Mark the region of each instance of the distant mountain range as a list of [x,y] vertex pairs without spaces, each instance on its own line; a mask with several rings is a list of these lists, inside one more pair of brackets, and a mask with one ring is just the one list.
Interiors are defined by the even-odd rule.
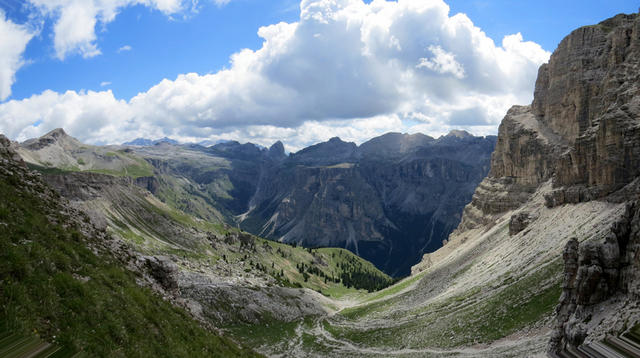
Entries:
[[123,143],[123,145],[138,146],[150,146],[155,145],[160,143],[179,144],[179,142],[175,140],[171,139],[167,137],[164,137],[164,138],[153,140],[145,138],[137,138],[131,141]]
[[437,139],[421,134],[389,133],[372,139],[359,146],[336,137],[287,155],[281,142],[277,142],[268,149],[248,142],[226,141],[207,147],[196,144],[180,144],[168,138],[156,140],[138,139],[123,146],[91,146],[83,144],[58,129],[40,138],[25,142],[19,150],[22,156],[33,163],[65,169],[150,178],[143,181],[149,190],[168,204],[206,220],[223,221],[264,237],[308,247],[343,247],[367,259],[385,272],[397,276],[408,275],[411,266],[419,261],[423,254],[438,249],[451,231],[458,225],[463,207],[470,202],[473,190],[488,172],[491,154],[496,142],[496,136],[475,137],[465,131],[454,131]]

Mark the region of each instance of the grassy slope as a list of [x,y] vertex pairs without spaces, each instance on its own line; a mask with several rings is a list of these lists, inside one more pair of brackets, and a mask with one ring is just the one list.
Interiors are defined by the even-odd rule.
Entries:
[[[255,237],[255,251],[241,250],[239,242],[227,244],[220,240],[215,242],[215,248],[207,241],[192,236],[185,241],[174,240],[171,233],[161,228],[169,226],[195,229],[204,232],[210,232],[220,238],[231,232],[239,230],[195,218],[176,209],[153,200],[136,200],[132,198],[130,202],[114,209],[121,212],[112,216],[112,228],[115,233],[134,244],[145,253],[158,255],[165,254],[175,254],[188,257],[194,262],[205,265],[219,263],[239,267],[243,270],[263,276],[271,276],[281,284],[286,286],[310,288],[329,296],[338,297],[348,293],[358,293],[363,291],[352,287],[346,287],[342,283],[324,279],[316,270],[322,272],[324,276],[338,278],[344,273],[346,268],[371,277],[388,285],[392,282],[391,278],[376,268],[369,262],[344,249],[332,248],[306,249]],[[307,280],[299,268],[304,264]]]
[[[518,278],[502,277],[495,280],[486,290],[476,287],[453,297],[437,300],[426,306],[417,306],[411,309],[400,311],[393,311],[398,302],[411,296],[411,291],[391,299],[386,299],[343,310],[341,316],[349,321],[358,321],[383,317],[397,320],[398,324],[382,328],[373,328],[346,326],[340,324],[340,318],[335,325],[328,321],[324,323],[326,329],[335,336],[357,343],[365,343],[380,346],[419,348],[434,347],[448,348],[476,343],[488,343],[509,335],[547,318],[557,303],[561,292],[560,281],[561,261],[557,260],[535,272],[524,274]],[[386,290],[395,290],[395,285]]]
[[[149,290],[138,286],[132,273],[122,268],[119,262],[105,255],[97,256],[86,247],[87,239],[76,230],[50,223],[46,215],[60,216],[57,202],[42,202],[40,198],[25,191],[19,178],[0,176],[0,220],[2,227],[0,236],[0,331],[10,330],[22,334],[35,333],[44,339],[73,351],[84,351],[93,356],[147,357],[154,356],[188,357],[199,356],[250,356],[254,354],[228,340],[204,329],[185,312],[164,301]],[[37,190],[46,190],[42,185]],[[68,219],[58,217],[63,222]]]
[[[109,163],[114,162],[119,164],[114,168],[109,167],[110,164],[104,163],[97,161],[89,166],[85,164],[90,160],[85,161],[82,157],[77,157],[78,165],[68,166],[62,168],[58,168],[49,163],[28,163],[31,168],[50,173],[55,172],[64,172],[85,171],[111,175],[114,176],[129,176],[134,178],[150,176],[154,174],[152,165],[142,158],[132,153],[125,152],[124,150],[119,150],[115,152],[108,152],[104,153],[104,157],[112,158]],[[86,152],[84,156],[92,156],[90,152]]]

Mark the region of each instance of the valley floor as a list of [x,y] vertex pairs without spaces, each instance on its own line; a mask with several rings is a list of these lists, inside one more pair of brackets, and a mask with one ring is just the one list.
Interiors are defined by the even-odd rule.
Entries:
[[[546,184],[540,188],[527,205],[488,220],[489,224],[452,235],[450,242],[436,253],[427,255],[421,264],[414,268],[415,274],[379,292],[353,294],[327,299],[328,314],[289,323],[272,323],[266,328],[243,325],[227,327],[228,333],[268,356],[329,357],[448,357],[518,357],[545,356],[556,307],[560,296],[563,268],[562,251],[569,238],[576,237],[581,241],[598,239],[606,235],[610,226],[624,212],[624,205],[596,201],[550,209],[545,207],[543,197],[551,188]],[[524,230],[511,237],[509,233],[509,220],[513,214],[525,211],[536,219]]]

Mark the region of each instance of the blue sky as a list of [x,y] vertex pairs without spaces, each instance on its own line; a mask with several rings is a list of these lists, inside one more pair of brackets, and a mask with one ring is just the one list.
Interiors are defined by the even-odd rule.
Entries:
[[[355,142],[385,130],[422,131],[434,135],[458,126],[479,134],[494,133],[508,101],[529,101],[537,68],[565,35],[579,26],[596,23],[618,13],[638,11],[638,1],[531,1],[491,0],[447,1],[450,11],[446,20],[425,10],[431,7],[442,9],[440,1],[414,0],[414,5],[398,5],[393,15],[376,14],[402,29],[413,25],[418,33],[432,21],[450,21],[456,13],[463,13],[493,41],[498,49],[506,48],[502,41],[505,36],[521,33],[519,44],[538,44],[541,49],[519,47],[518,56],[536,58],[528,63],[514,59],[528,75],[512,86],[497,89],[495,84],[482,82],[469,68],[494,66],[472,54],[457,53],[457,39],[442,40],[438,34],[412,39],[421,46],[413,51],[403,44],[401,54],[378,53],[378,57],[390,56],[387,62],[412,60],[411,68],[434,72],[421,80],[438,85],[438,89],[413,81],[405,86],[412,92],[425,90],[420,98],[403,98],[404,88],[388,93],[383,89],[372,89],[367,86],[394,84],[393,78],[377,78],[390,68],[377,67],[344,81],[362,66],[360,59],[347,56],[324,68],[317,67],[334,60],[316,61],[335,48],[343,54],[359,47],[359,43],[341,50],[336,48],[342,31],[349,31],[349,25],[333,29],[308,25],[317,32],[308,36],[336,36],[335,42],[321,53],[305,47],[300,26],[291,43],[298,47],[299,54],[289,51],[287,46],[277,47],[278,55],[260,55],[265,38],[258,36],[258,28],[282,22],[290,24],[302,23],[299,1],[232,0],[226,1],[200,0],[194,8],[192,1],[179,0],[155,1],[114,8],[111,20],[93,17],[95,39],[83,42],[84,52],[71,45],[62,49],[56,45],[62,36],[54,31],[67,4],[75,0],[30,0],[30,6],[21,0],[0,0],[0,6],[8,23],[18,26],[32,35],[20,57],[10,89],[0,105],[0,129],[19,139],[42,132],[55,125],[68,124],[82,140],[101,142],[98,136],[111,135],[123,140],[135,136],[171,136],[184,139],[223,138],[269,142],[282,136],[292,149],[327,137],[333,128]],[[239,108],[256,105],[256,110],[241,113],[222,105],[246,94],[236,83],[249,83],[233,67],[229,57],[245,48],[251,50],[248,68],[265,70],[260,81],[248,85],[248,97],[252,88],[283,92],[266,99],[262,92],[248,102],[237,102]],[[27,130],[5,123],[21,112],[14,107],[34,108],[37,97],[48,90],[58,95],[45,101],[49,107],[59,104],[60,111],[55,117],[41,108]],[[101,100],[100,108],[118,107],[129,119],[115,126],[108,118],[93,119],[95,109],[73,118],[74,108],[91,106]],[[133,108],[132,97],[144,93],[145,112],[158,111],[158,121],[121,106],[121,101]],[[367,98],[349,97],[349,103],[332,104],[345,96],[332,96],[336,89],[349,86]],[[452,91],[465,90],[472,94],[478,105],[465,108],[460,104],[469,98],[455,97],[442,88],[444,82]],[[376,13],[370,0],[358,7],[356,0],[339,0],[343,4],[330,10],[337,14],[340,6]],[[227,86],[230,78],[234,84],[203,106],[198,98],[209,96],[200,92]],[[158,98],[187,98],[176,89],[183,89],[193,97],[168,110]],[[302,62],[307,70],[294,77],[287,69]],[[410,27],[385,40],[409,39]],[[341,77],[316,92],[305,83],[322,87],[330,76]],[[79,96],[69,105],[61,95],[70,90]],[[315,12],[324,0],[308,0],[305,5]],[[104,94],[103,99],[85,99],[86,90]],[[285,111],[288,102],[306,103],[306,107]],[[366,28],[377,23],[357,17],[352,20]],[[193,72],[198,76],[179,82],[178,76]],[[191,106],[189,101],[197,102],[199,112],[182,110]],[[286,35],[294,30],[283,27],[273,31]],[[225,69],[235,73],[226,79],[218,72]],[[349,72],[335,73],[348,65],[357,66]],[[377,77],[375,81],[366,81],[360,77],[366,74]],[[281,61],[289,65],[263,69]],[[315,77],[310,71],[326,71],[323,76]],[[402,21],[420,15],[419,21]],[[101,127],[90,127],[91,122],[101,123]],[[171,83],[159,87],[164,78]],[[268,103],[276,103],[272,114]],[[318,11],[327,16],[328,9]],[[364,66],[373,66],[368,59]],[[109,89],[113,98],[106,98]],[[197,84],[204,87],[184,87]]]
[[[25,57],[33,61],[18,72],[12,98],[23,98],[47,89],[58,91],[88,89],[101,90],[101,82],[112,82],[107,88],[112,88],[117,97],[128,99],[139,92],[144,91],[164,78],[173,78],[182,73],[195,72],[203,74],[216,71],[229,64],[229,55],[243,48],[258,48],[261,42],[256,33],[260,26],[285,21],[294,21],[299,15],[298,3],[257,0],[244,0],[230,3],[222,7],[211,3],[200,4],[198,13],[186,13],[170,18],[159,11],[140,5],[136,5],[123,9],[116,19],[98,32],[98,42],[103,54],[89,59],[76,56],[61,61],[56,59],[51,39],[52,21],[46,21],[42,33],[28,45]],[[24,11],[17,7],[17,17],[24,19]],[[132,50],[117,52],[122,46],[130,46]]]

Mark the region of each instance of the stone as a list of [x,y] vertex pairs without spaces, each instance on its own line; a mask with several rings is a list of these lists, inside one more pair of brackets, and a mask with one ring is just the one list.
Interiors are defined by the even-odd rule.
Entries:
[[163,256],[152,256],[145,258],[145,262],[151,276],[166,290],[170,291],[178,289],[178,284],[176,276],[179,270],[178,265],[173,262],[170,258]]
[[527,212],[521,212],[511,216],[509,223],[509,232],[510,236],[515,235],[524,230],[529,224],[532,220],[531,215]]

